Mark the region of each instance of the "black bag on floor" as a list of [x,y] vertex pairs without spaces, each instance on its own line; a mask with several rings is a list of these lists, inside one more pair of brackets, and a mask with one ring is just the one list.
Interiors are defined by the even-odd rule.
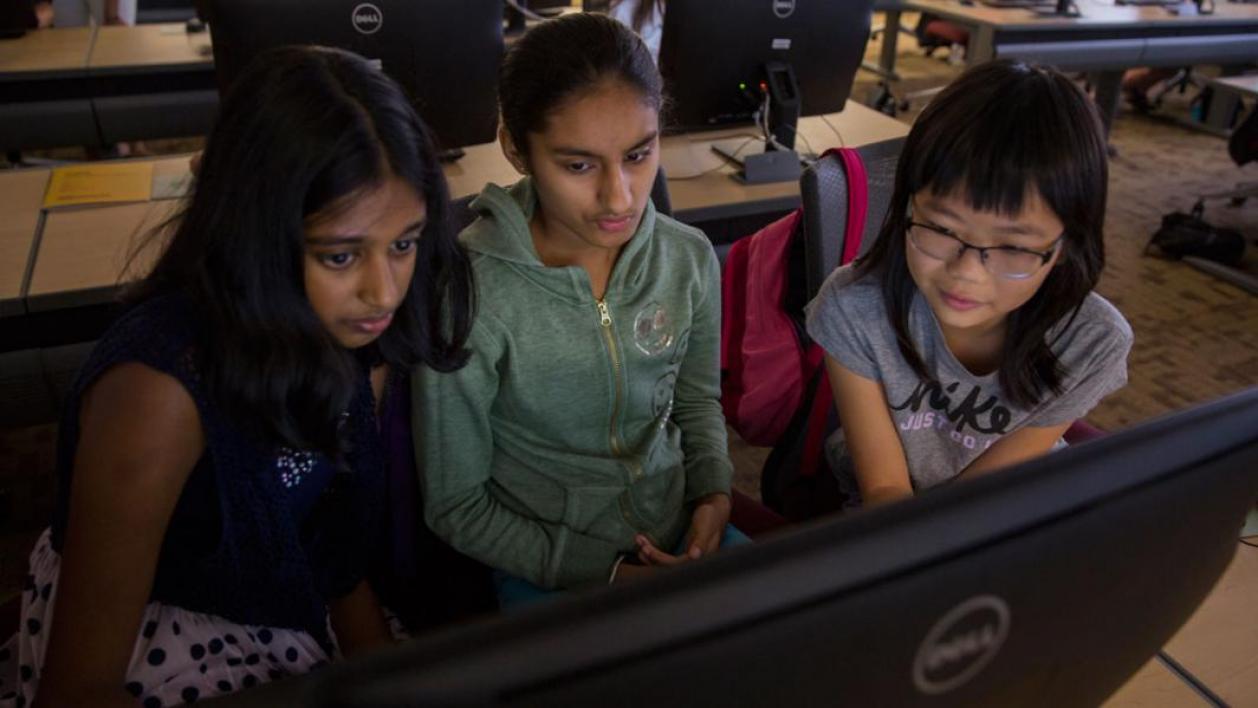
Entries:
[[1247,119],[1233,131],[1228,143],[1229,155],[1237,165],[1242,166],[1251,161],[1258,160],[1258,106],[1251,110]]
[[1230,229],[1216,227],[1203,220],[1204,204],[1199,201],[1194,206],[1190,214],[1176,212],[1163,216],[1161,226],[1145,248],[1147,254],[1149,247],[1155,246],[1168,258],[1179,259],[1185,256],[1194,256],[1231,266],[1239,265],[1244,251],[1244,240],[1240,233]]

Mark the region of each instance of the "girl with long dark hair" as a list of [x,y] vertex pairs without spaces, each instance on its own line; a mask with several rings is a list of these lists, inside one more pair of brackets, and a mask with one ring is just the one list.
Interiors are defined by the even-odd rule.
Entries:
[[261,55],[230,92],[206,147],[191,198],[170,225],[170,239],[152,272],[130,292],[130,307],[99,341],[70,393],[59,433],[59,490],[54,521],[32,553],[19,633],[9,645],[8,700],[20,705],[172,705],[246,688],[388,640],[385,618],[366,577],[368,560],[384,538],[385,481],[380,426],[396,376],[418,363],[446,371],[462,365],[471,309],[471,270],[446,221],[447,192],[428,133],[398,86],[361,57],[335,50],[290,47]]

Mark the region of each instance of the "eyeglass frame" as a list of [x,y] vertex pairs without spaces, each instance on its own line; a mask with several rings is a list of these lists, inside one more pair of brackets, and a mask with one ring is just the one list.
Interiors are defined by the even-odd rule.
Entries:
[[[1018,246],[996,246],[982,247],[971,244],[947,229],[915,221],[908,214],[905,235],[914,248],[927,257],[946,262],[952,259],[929,254],[911,236],[913,227],[920,227],[952,239],[962,246],[952,257],[958,259],[964,256],[967,249],[979,252],[980,262],[987,271],[993,275],[1012,280],[1024,280],[1032,277],[1047,264],[1057,252],[1065,235],[1064,231],[1050,244],[1047,251],[1039,251]],[[1018,275],[999,273],[991,269],[988,263],[987,251],[1000,251],[998,250],[1022,252],[1042,258],[1042,263],[1029,273]]]

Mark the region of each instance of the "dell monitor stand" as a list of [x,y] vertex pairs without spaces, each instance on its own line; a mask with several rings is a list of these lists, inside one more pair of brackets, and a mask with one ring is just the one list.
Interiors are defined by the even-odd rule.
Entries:
[[[766,79],[760,83],[760,97],[746,87],[744,91],[749,99],[759,103],[757,124],[763,135],[759,138],[742,137],[713,142],[712,150],[741,167],[738,178],[748,185],[798,180],[801,173],[800,157],[794,149],[801,107],[800,90],[790,63],[773,61],[765,65]],[[745,153],[745,149],[750,141],[761,140],[764,145],[762,152]]]

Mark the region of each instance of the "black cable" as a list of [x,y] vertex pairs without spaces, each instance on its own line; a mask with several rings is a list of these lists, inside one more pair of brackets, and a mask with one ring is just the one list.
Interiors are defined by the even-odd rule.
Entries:
[[1187,684],[1214,708],[1228,708],[1228,704],[1200,680],[1164,651],[1159,651],[1156,656],[1169,669]]
[[1249,541],[1244,538],[1238,539],[1241,544],[1253,547],[1258,548],[1258,543],[1253,542]]

